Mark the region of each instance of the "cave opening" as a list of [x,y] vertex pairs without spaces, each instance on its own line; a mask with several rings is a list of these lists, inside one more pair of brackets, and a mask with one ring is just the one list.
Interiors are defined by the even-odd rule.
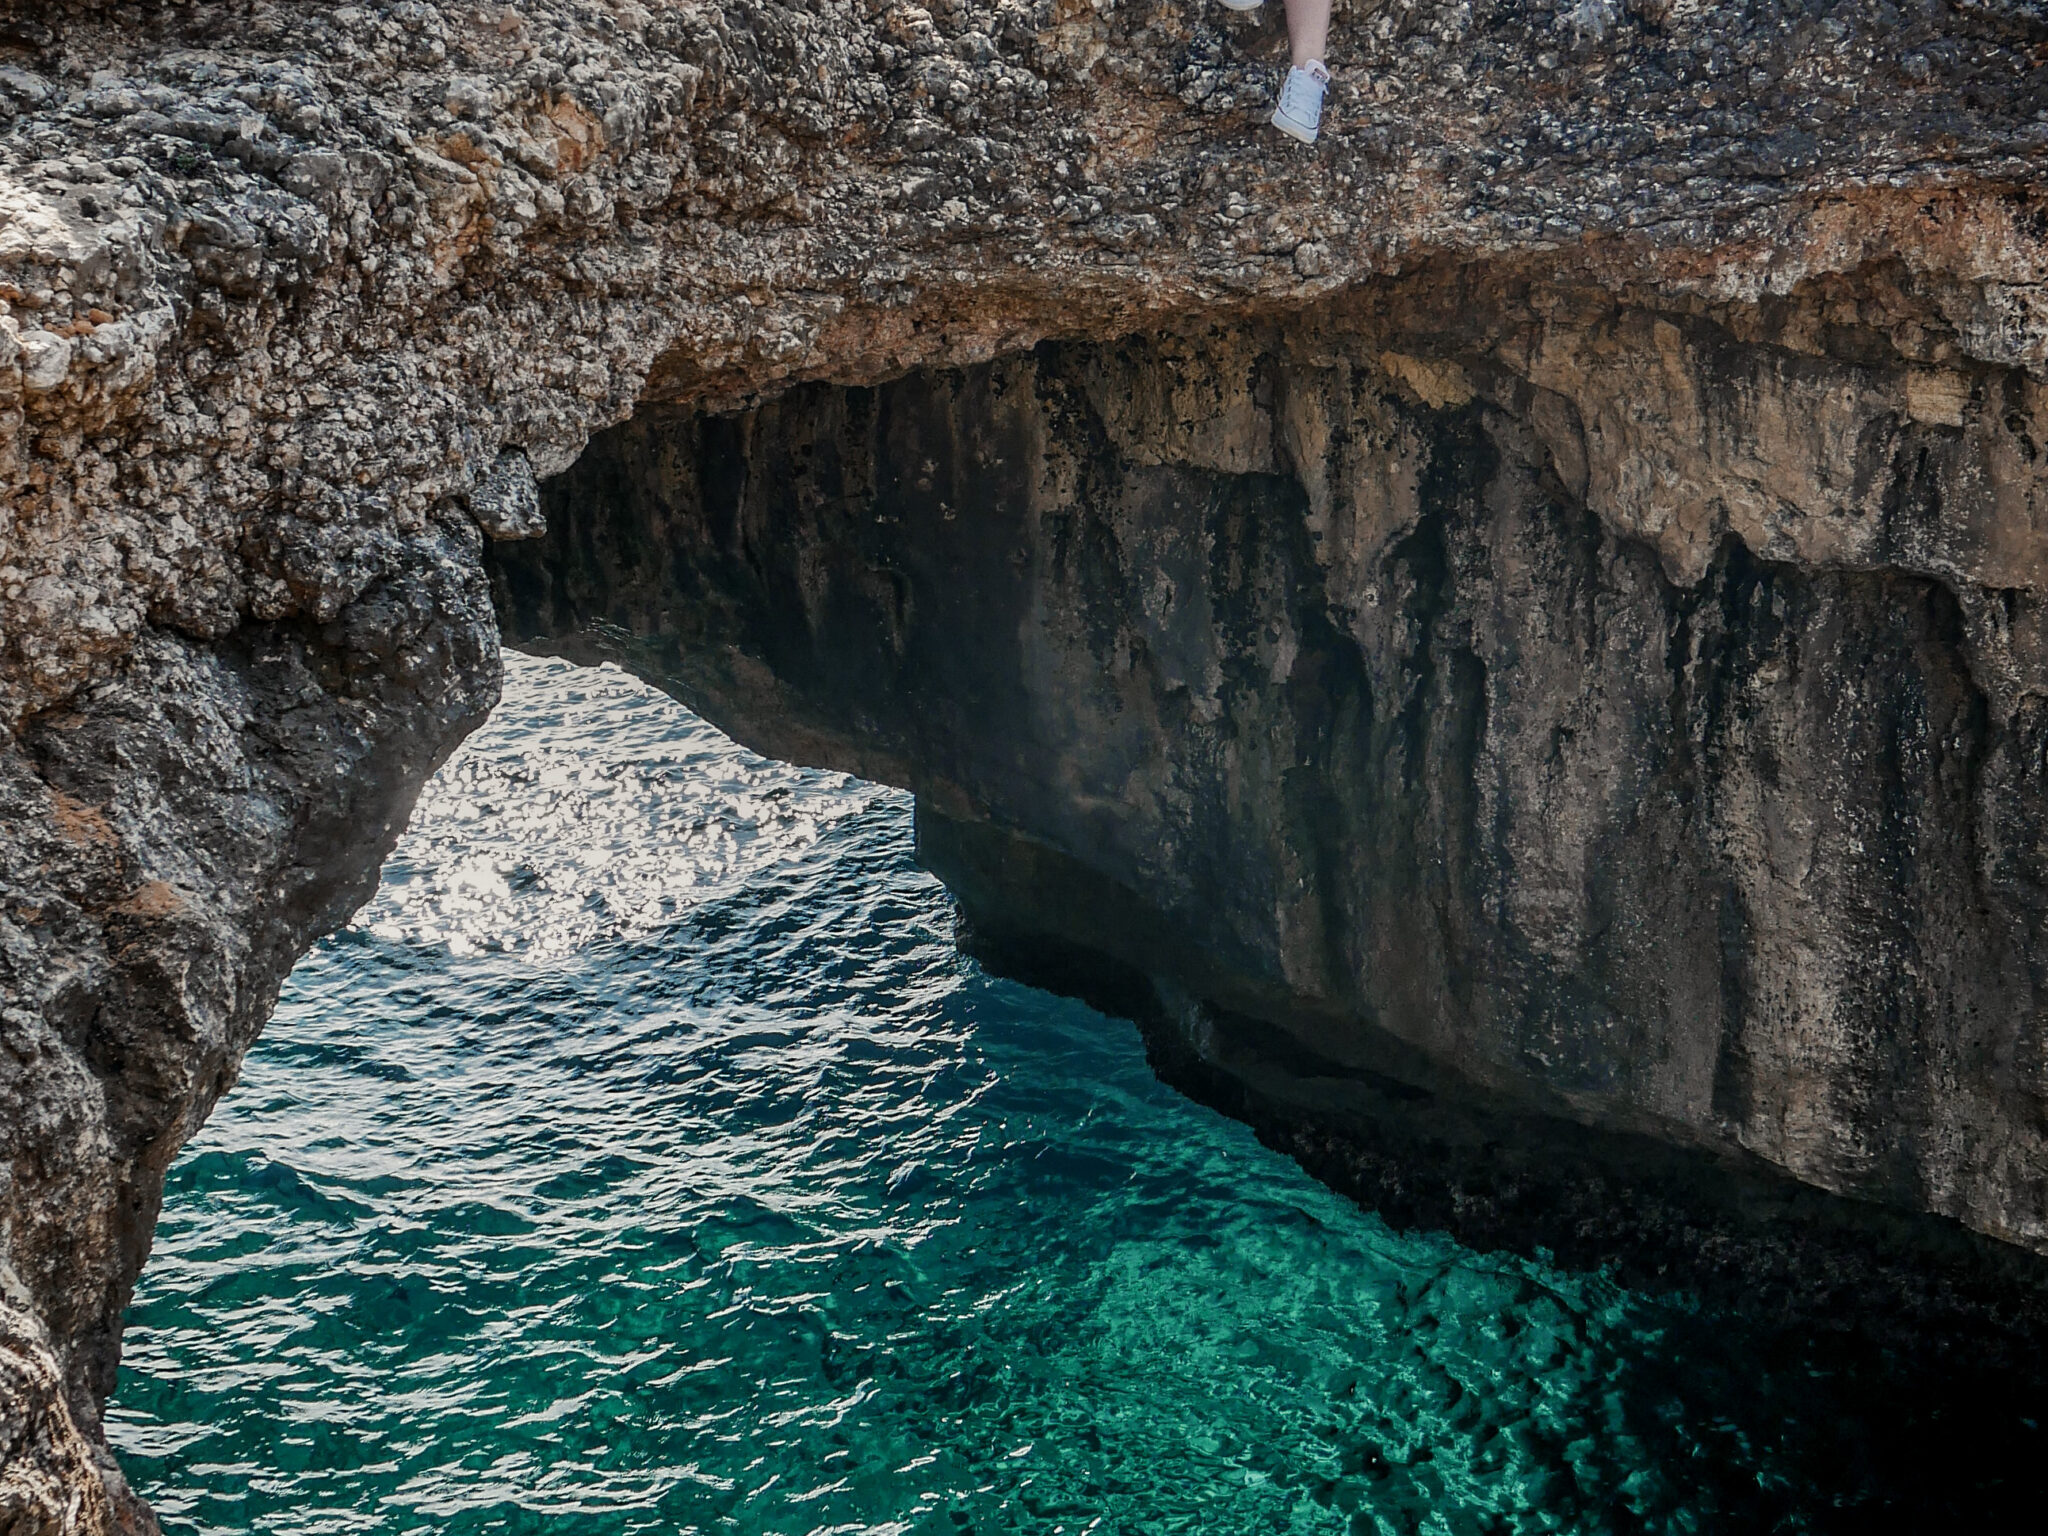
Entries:
[[[1331,1531],[1424,1519],[1851,1528],[1877,1511],[1930,1518],[2011,1508],[2037,1444],[2042,1285],[2025,1253],[1924,1209],[1924,1158],[1815,1163],[1773,1132],[1772,923],[1813,922],[1729,836],[1782,832],[1795,779],[1841,811],[1806,850],[1852,925],[1839,997],[1886,1000],[1889,1030],[1844,1076],[1890,1126],[1925,1113],[1898,1043],[1971,986],[2012,1017],[2009,941],[1965,923],[1939,961],[1900,913],[1955,914],[1955,825],[2007,830],[2030,816],[2026,718],[1995,719],[1969,659],[1971,611],[1903,562],[1817,567],[1723,532],[1688,554],[1592,512],[1597,421],[1555,396],[1369,338],[1253,332],[1069,346],[862,387],[810,386],[738,411],[648,406],[540,491],[547,533],[486,552],[500,624],[514,646],[508,703],[430,792],[376,906],[304,967],[266,1047],[290,1070],[225,1113],[180,1165],[112,1430],[170,1522],[313,1530],[329,1511],[517,1530],[566,1516],[604,1530],[792,1520],[990,1529],[1292,1518]],[[559,897],[543,953],[494,944],[495,909]],[[506,811],[587,780],[632,813]],[[433,1154],[410,1162],[350,1131],[365,1102]],[[532,848],[559,823],[598,842],[543,878]],[[230,1249],[296,1294],[214,1284]],[[489,753],[559,759],[482,787]],[[285,1082],[325,1074],[325,1106]]]

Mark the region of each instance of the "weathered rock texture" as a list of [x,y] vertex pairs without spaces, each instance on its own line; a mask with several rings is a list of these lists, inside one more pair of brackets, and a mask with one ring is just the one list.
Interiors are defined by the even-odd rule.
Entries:
[[[950,423],[1007,464],[933,453],[874,503],[931,524],[926,550],[825,528],[751,557],[798,582],[775,612],[914,640],[1003,626],[1013,670],[918,693],[951,714],[923,726],[857,676],[871,715],[816,721],[816,748],[961,792],[940,809],[1003,818],[1138,889],[1180,931],[1215,937],[1218,975],[1385,1023],[1482,1078],[1531,1082],[1573,1111],[1746,1146],[1829,1186],[1875,1191],[2038,1244],[2037,839],[2039,385],[2045,369],[2042,18],[2036,4],[1482,0],[1340,6],[1330,130],[1311,154],[1259,127],[1279,46],[1276,17],[1237,23],[1190,3],[712,4],[0,0],[0,989],[0,1529],[147,1527],[104,1453],[98,1421],[165,1163],[225,1087],[292,959],[364,892],[417,784],[494,696],[479,540],[535,531],[533,486],[644,401],[727,410],[808,380],[863,386],[931,368],[883,396],[808,395],[822,422],[777,413],[639,430],[716,441],[788,422],[792,439],[691,454],[676,479],[783,461],[789,494],[706,492],[796,536],[831,510],[790,499],[858,470],[789,458],[877,441],[851,412],[918,398],[914,436]],[[732,673],[759,731],[798,744],[808,679]],[[723,581],[728,606],[625,614],[649,633],[720,637],[754,597]],[[1066,550],[1047,520],[1058,487],[1004,477],[1020,464],[1074,475],[1071,528],[1115,547]],[[1048,338],[1149,333],[1157,342],[995,364]],[[1042,591],[1102,630],[998,606]],[[1026,714],[975,742],[998,687]],[[944,549],[984,562],[960,572],[921,597]],[[733,558],[720,533],[676,526],[688,548]],[[676,672],[711,700],[717,655]],[[1231,785],[1274,797],[1216,821]],[[1313,829],[1372,828],[1371,856]]]
[[1599,1123],[1756,1155],[1821,1187],[1957,1217],[1980,1230],[2048,1250],[2048,1044],[2039,989],[2048,970],[2044,648],[2034,387],[2022,369],[1920,370],[1866,329],[1831,346],[1817,311],[1914,306],[1888,281],[1795,296],[1775,312],[1655,309],[1492,270],[1437,270],[1266,328],[1083,346],[851,391],[812,386],[739,417],[649,409],[547,488],[548,538],[496,553],[509,639],[619,657],[766,750],[914,786],[937,816],[1027,835],[1132,895],[1147,920],[1114,922],[968,872],[991,921],[1106,950],[1215,1002],[1275,1021],[1339,1065],[1384,1067],[1387,1034],[1484,1086]]

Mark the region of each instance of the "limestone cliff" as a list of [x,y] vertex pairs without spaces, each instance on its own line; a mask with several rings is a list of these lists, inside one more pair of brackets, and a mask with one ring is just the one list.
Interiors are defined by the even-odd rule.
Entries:
[[[1047,344],[1028,357],[848,391],[811,385],[744,415],[648,409],[543,489],[548,536],[490,553],[511,643],[622,662],[765,750],[915,787],[925,850],[985,946],[1092,951],[1168,986],[1197,1046],[1216,1008],[1280,1032],[1337,1078],[1363,1071],[1427,1092],[1654,1138],[2048,1249],[2042,1027],[2043,629],[2030,592],[1963,577],[1923,540],[2028,538],[2027,478],[1986,469],[2031,431],[2018,370],[1977,377],[1987,408],[1915,420],[1911,364],[1787,346],[1811,319],[1795,299],[1770,334],[1741,336],[1725,310],[1648,312],[1491,270],[1433,270],[1272,324],[1102,345]],[[1791,526],[1740,527],[1758,485],[1832,479]],[[1546,371],[1545,319],[1563,308],[1599,366]],[[1649,506],[1673,485],[1697,532],[1655,527]]]
[[[1471,1076],[1586,1116],[1745,1149],[1817,1182],[1944,1212],[2039,1247],[2040,471],[2048,257],[2043,15],[2032,3],[1393,0],[1338,8],[1340,75],[1324,145],[1305,153],[1257,126],[1275,74],[1277,17],[1236,21],[1189,3],[754,4],[0,0],[0,796],[0,1530],[146,1529],[97,1428],[166,1164],[229,1083],[293,959],[366,892],[420,782],[495,697],[483,540],[537,532],[535,481],[568,469],[591,434],[656,403],[624,442],[688,447],[619,494],[783,463],[786,493],[705,491],[787,542],[740,552],[678,505],[663,534],[756,571],[803,633],[929,645],[936,601],[996,603],[1008,672],[846,700],[824,720],[723,577],[664,617],[650,550],[618,615],[663,646],[674,679],[768,741],[923,784],[946,816],[1030,835],[1216,948],[1215,999],[1343,1023],[1366,1017]],[[858,413],[919,399],[899,444]],[[823,527],[865,510],[906,520],[885,536]],[[1050,337],[1131,343],[1021,356]],[[606,618],[582,588],[553,617]]]

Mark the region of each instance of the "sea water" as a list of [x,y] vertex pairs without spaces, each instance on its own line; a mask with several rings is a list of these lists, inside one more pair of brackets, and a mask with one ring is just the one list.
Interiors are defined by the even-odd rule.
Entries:
[[[430,785],[371,905],[300,964],[238,1085],[171,1171],[155,1249],[132,1311],[110,1435],[170,1533],[1002,1533],[1698,1532],[1845,1529],[1926,1490],[1897,1454],[1941,1408],[1749,1336],[1741,1322],[1516,1256],[1473,1254],[1439,1234],[1394,1231],[1151,1075],[1133,1025],[983,973],[956,952],[946,892],[915,865],[905,794],[761,759],[622,674],[509,656],[505,704]],[[2025,1468],[1941,1468],[1959,1509]]]

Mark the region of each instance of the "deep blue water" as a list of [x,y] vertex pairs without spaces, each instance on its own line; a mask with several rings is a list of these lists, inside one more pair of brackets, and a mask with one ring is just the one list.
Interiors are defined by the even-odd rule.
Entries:
[[175,1533],[770,1532],[1691,1532],[1810,1529],[1886,1491],[1875,1426],[1900,1412],[1792,1352],[1761,1356],[1735,1320],[1630,1295],[1607,1281],[1391,1230],[1151,1076],[1132,1025],[983,974],[954,951],[946,895],[913,865],[907,796],[761,760],[622,675],[512,658],[505,706],[432,784],[372,906],[302,963],[238,1087],[172,1170],[156,1251],[135,1304],[111,1430],[131,1476]]

